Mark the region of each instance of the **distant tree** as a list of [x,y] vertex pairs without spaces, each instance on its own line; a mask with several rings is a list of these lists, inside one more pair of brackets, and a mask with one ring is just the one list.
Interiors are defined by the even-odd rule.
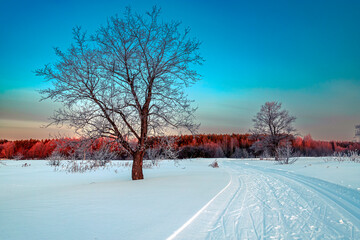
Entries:
[[44,147],[43,153],[42,153],[44,158],[47,158],[52,154],[56,147],[56,143],[55,140],[51,140],[47,142],[46,143]]
[[225,156],[223,149],[219,146],[217,146],[215,150],[215,153],[214,158],[224,158]]
[[191,102],[182,90],[200,79],[199,75],[192,67],[197,64],[201,64],[203,60],[198,53],[200,42],[195,39],[189,37],[189,29],[180,32],[180,22],[164,22],[159,19],[160,9],[155,6],[151,12],[147,12],[145,16],[132,12],[128,7],[123,18],[116,16],[110,18],[107,25],[99,28],[97,32],[89,38],[79,27],[73,30],[75,43],[65,52],[55,49],[58,60],[54,65],[46,65],[43,69],[37,70],[36,74],[52,82],[52,87],[41,91],[44,99],[51,99],[57,102],[63,103],[63,108],[55,112],[52,118],[54,124],[66,124],[74,128],[78,134],[92,138],[106,137],[112,139],[124,147],[133,158],[132,175],[132,180],[143,179],[142,164],[147,147],[148,136],[161,135],[172,129],[184,128],[193,131],[199,126],[195,123],[193,114],[196,109],[191,106]]
[[261,108],[257,115],[252,119],[254,123],[254,128],[250,130],[254,137],[258,140],[253,144],[251,148],[256,152],[266,152],[274,156],[278,160],[279,159],[278,150],[281,142],[285,142],[290,140],[296,132],[295,128],[292,126],[297,117],[289,115],[288,110],[282,110],[281,107],[282,104],[277,102],[266,102]]
[[31,158],[36,158],[43,159],[44,157],[45,150],[44,148],[44,144],[41,142],[37,142],[36,144],[32,146],[32,147],[28,152],[28,157]]
[[2,155],[3,156],[7,159],[12,159],[15,154],[15,143],[13,142],[7,142],[3,144]]

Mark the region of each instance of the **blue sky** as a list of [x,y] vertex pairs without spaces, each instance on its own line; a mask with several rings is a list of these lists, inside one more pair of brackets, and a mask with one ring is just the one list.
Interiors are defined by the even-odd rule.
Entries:
[[5,1],[1,1],[0,23],[0,138],[14,139],[25,138],[45,138],[58,132],[58,129],[46,129],[40,128],[58,105],[48,102],[38,102],[40,97],[36,90],[47,86],[42,79],[34,75],[33,71],[55,60],[52,47],[68,48],[72,40],[71,29],[78,24],[90,33],[106,22],[107,18],[115,14],[122,14],[125,6],[131,6],[135,11],[143,12],[155,5],[162,7],[164,20],[181,20],[184,26],[191,27],[193,36],[202,41],[201,52],[206,61],[199,69],[204,79],[187,91],[198,107],[197,118],[201,125],[200,132],[209,133],[245,133],[252,126],[251,119],[265,101],[281,101],[284,107],[297,117],[296,126],[301,135],[311,134],[315,139],[332,140],[352,140],[354,133],[354,124],[360,124],[360,14],[360,1],[354,1],[158,1]]

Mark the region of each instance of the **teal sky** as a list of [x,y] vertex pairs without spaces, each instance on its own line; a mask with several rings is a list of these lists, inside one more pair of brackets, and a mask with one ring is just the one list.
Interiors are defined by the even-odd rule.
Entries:
[[44,138],[55,135],[60,130],[51,128],[46,129],[40,128],[58,105],[51,102],[38,102],[40,97],[36,90],[47,86],[42,79],[35,76],[32,71],[56,60],[52,47],[68,48],[72,40],[71,29],[79,24],[90,33],[106,22],[107,18],[115,14],[121,15],[125,6],[131,6],[135,11],[144,12],[156,4],[162,8],[164,20],[181,20],[184,26],[191,26],[192,34],[203,42],[201,52],[206,61],[199,69],[204,79],[187,91],[198,107],[197,118],[201,124],[200,133],[245,133],[252,127],[251,119],[265,101],[281,101],[284,107],[297,117],[296,126],[301,135],[311,134],[315,139],[333,140],[352,140],[354,135],[354,125],[360,123],[360,1],[192,1],[188,0],[178,1],[44,1],[0,1],[0,138],[14,139],[31,138]]

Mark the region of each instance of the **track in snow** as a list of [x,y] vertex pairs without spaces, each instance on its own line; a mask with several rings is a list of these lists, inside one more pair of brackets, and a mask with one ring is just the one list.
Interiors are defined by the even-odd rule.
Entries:
[[188,226],[174,236],[174,239],[360,239],[360,192],[317,179],[294,174],[288,172],[254,166],[236,161],[225,161],[222,166],[227,168],[231,177],[230,183],[227,188],[212,201]]

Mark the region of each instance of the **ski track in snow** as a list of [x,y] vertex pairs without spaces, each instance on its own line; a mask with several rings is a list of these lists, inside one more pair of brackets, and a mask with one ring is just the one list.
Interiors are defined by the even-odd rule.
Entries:
[[354,190],[314,178],[304,176],[278,170],[231,161],[224,161],[222,166],[227,168],[231,177],[230,183],[222,193],[217,195],[200,213],[198,212],[196,218],[184,228],[172,235],[172,239],[360,239],[360,193]]

